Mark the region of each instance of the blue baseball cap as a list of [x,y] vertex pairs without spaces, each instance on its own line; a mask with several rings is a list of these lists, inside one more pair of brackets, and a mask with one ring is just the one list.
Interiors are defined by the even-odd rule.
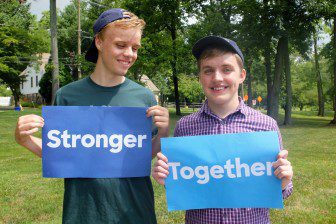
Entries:
[[[118,8],[114,8],[103,12],[98,18],[95,22],[93,26],[94,35],[96,36],[105,26],[114,21],[126,18],[130,19],[130,16],[126,14],[125,16],[124,12],[128,12],[126,10]],[[89,49],[86,53],[85,58],[86,60],[91,62],[96,63],[98,58],[98,51],[95,44],[95,38],[94,38]]]
[[236,43],[232,40],[218,36],[206,36],[195,43],[192,49],[192,53],[197,60],[198,60],[204,50],[211,47],[218,47],[226,49],[232,52],[237,53],[244,63],[244,58],[242,53],[240,49]]

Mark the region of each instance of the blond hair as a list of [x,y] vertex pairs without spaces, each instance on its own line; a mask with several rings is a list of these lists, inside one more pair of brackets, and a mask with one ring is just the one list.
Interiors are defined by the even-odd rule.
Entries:
[[119,28],[124,29],[137,28],[141,30],[141,32],[142,32],[146,24],[144,20],[137,17],[134,13],[128,11],[124,11],[126,12],[123,12],[123,15],[127,17],[127,18],[120,19],[112,22],[108,24],[103,28],[101,29],[97,35],[99,39],[104,39],[104,34],[108,27],[109,28]]

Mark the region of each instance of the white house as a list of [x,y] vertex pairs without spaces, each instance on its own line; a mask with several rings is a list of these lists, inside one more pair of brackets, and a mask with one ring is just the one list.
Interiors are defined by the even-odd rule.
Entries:
[[25,81],[22,82],[20,88],[21,93],[23,94],[23,98],[28,100],[29,101],[41,102],[43,100],[42,99],[38,92],[39,90],[39,82],[44,74],[45,72],[45,67],[48,62],[50,55],[49,53],[42,53],[42,57],[39,61],[38,69],[36,69],[36,64],[33,64],[27,67],[20,75],[21,76],[25,76]]

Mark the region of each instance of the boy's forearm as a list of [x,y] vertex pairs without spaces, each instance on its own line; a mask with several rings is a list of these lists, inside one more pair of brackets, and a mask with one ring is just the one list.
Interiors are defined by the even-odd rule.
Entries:
[[169,137],[167,136],[162,136],[156,135],[156,137],[155,135],[153,139],[152,137],[152,158],[155,158],[157,154],[157,153],[161,151],[161,143],[160,139],[163,137]]
[[41,158],[42,156],[42,139],[33,136],[29,136],[29,137],[30,138],[25,141],[18,141],[19,144],[26,148],[33,153]]

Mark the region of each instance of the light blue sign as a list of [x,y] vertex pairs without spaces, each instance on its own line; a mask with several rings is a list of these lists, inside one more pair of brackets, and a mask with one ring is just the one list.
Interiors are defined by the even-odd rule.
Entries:
[[64,178],[109,178],[132,177],[149,176],[151,165],[151,131],[152,119],[146,117],[146,108],[136,107],[108,107],[86,106],[48,106],[42,108],[42,114],[45,124],[42,131],[42,140],[43,146],[42,155],[43,177]]
[[169,174],[165,182],[168,207],[168,211],[177,210],[182,210],[212,208],[283,208],[281,181],[275,177],[272,163],[275,162],[280,149],[277,132],[252,132],[244,133],[187,137],[165,138],[161,140],[162,150],[163,154],[167,156],[169,168]]

